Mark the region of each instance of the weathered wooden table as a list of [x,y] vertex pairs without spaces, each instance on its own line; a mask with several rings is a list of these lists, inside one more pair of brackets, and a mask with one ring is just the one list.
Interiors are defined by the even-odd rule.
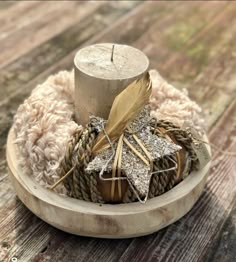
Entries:
[[169,227],[149,236],[134,239],[116,240],[105,240],[74,236],[62,232],[50,226],[36,217],[18,200],[9,181],[5,156],[6,138],[17,108],[30,93],[37,83],[41,82],[49,75],[63,69],[72,68],[74,54],[81,46],[98,42],[117,42],[133,45],[143,50],[150,58],[152,68],[157,68],[165,78],[179,88],[187,88],[191,97],[204,108],[209,126],[209,138],[218,148],[232,151],[236,149],[235,141],[236,129],[236,2],[200,2],[194,1],[172,2],[111,1],[79,2],[50,1],[36,2],[31,1],[17,2],[1,2],[0,2],[0,206],[0,261],[119,261],[236,261],[236,158],[213,150],[213,164],[205,190],[194,208],[183,218]]

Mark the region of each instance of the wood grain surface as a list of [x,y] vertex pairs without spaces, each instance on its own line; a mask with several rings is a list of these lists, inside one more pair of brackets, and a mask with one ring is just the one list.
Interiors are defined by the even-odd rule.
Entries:
[[[211,160],[201,169],[191,173],[190,175],[171,190],[159,196],[149,200],[144,204],[137,203],[117,204],[116,205],[92,203],[70,198],[66,198],[42,187],[28,175],[24,173],[18,165],[17,160],[17,147],[14,143],[15,135],[11,128],[8,136],[7,143],[7,154],[8,174],[18,197],[28,209],[40,218],[51,225],[66,232],[82,236],[117,239],[137,237],[151,234],[175,222],[185,215],[194,205],[199,198],[205,186],[211,164]],[[207,144],[207,149],[210,156],[210,146]],[[203,139],[208,142],[206,135]],[[145,224],[142,218],[145,217]]]
[[122,240],[105,240],[74,236],[60,231],[50,226],[33,215],[19,200],[15,194],[8,177],[5,157],[6,139],[18,106],[30,93],[33,88],[51,74],[59,70],[72,68],[74,55],[81,46],[92,43],[109,41],[130,44],[143,50],[151,59],[151,67],[159,70],[162,75],[179,89],[186,88],[191,96],[203,107],[209,129],[209,139],[220,149],[236,151],[236,77],[235,73],[236,63],[236,2],[232,1],[109,1],[80,2],[70,1],[58,1],[57,5],[49,1],[27,1],[17,2],[0,1],[0,182],[0,261],[5,262],[16,256],[19,262],[32,261],[184,261],[235,261],[236,256],[235,231],[236,187],[236,159],[213,149],[213,165],[204,192],[192,210],[181,220],[155,234],[145,237]]

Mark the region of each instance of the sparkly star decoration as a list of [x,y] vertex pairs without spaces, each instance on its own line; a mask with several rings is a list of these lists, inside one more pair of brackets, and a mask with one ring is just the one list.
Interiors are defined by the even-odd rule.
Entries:
[[[133,133],[140,140],[147,150],[153,161],[157,161],[164,156],[169,156],[175,153],[181,149],[181,147],[169,141],[165,138],[156,136],[157,135],[152,134],[151,129],[148,123],[150,118],[150,109],[147,105],[139,114],[134,121],[129,124],[129,129],[124,132],[124,139],[128,140],[129,144],[135,148],[147,161],[149,160],[133,136]],[[124,174],[135,189],[140,198],[146,198],[148,194],[152,173],[151,166],[144,163],[130,148],[126,143],[123,143],[122,151],[121,170],[122,174]],[[112,172],[112,166],[114,159],[114,152],[117,147],[117,142],[112,144],[113,150],[111,147],[98,154],[88,165],[85,171],[86,173],[99,172],[103,169],[104,172]],[[105,123],[104,119],[97,117],[91,117],[90,124],[96,128],[98,132],[101,132]]]

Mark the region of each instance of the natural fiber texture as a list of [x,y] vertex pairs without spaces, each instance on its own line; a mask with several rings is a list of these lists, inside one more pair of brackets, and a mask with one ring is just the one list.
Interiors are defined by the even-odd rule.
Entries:
[[[82,133],[78,132],[68,145],[68,149],[65,156],[64,161],[62,161],[63,169],[62,176],[71,169],[72,166],[76,165],[72,175],[65,179],[63,181],[71,197],[99,203],[105,202],[102,197],[102,195],[98,188],[98,173],[95,172],[87,174],[85,170],[88,164],[93,158],[91,150],[98,134],[93,128],[87,127]],[[170,133],[170,134],[188,153],[191,164],[187,174],[184,176],[188,175],[191,170],[195,169],[197,162],[196,156],[191,147],[192,139],[188,132],[181,130],[171,122],[165,121],[156,121],[154,118],[150,123],[152,129],[152,133],[158,136],[163,136],[158,130],[158,128],[163,128]],[[183,172],[179,178],[178,175],[178,170],[172,170],[157,174],[153,174],[152,176],[148,198],[152,198],[160,195],[171,189],[173,187],[183,179]],[[173,166],[173,161],[177,163],[177,158],[175,154],[171,156],[165,157],[153,163],[153,172],[169,168]],[[127,203],[138,200],[133,190],[129,186],[121,201]],[[75,163],[70,159],[73,159],[73,155],[77,155]],[[112,172],[109,177],[113,176]]]
[[[14,129],[16,136],[16,140],[19,150],[19,161],[24,172],[32,176],[43,186],[48,187],[54,184],[59,179],[62,172],[61,163],[65,155],[67,146],[69,141],[80,128],[78,124],[73,121],[74,101],[73,102],[74,82],[73,72],[63,71],[50,77],[42,84],[37,86],[33,91],[31,95],[19,108],[15,116]],[[151,70],[151,78],[153,85],[153,91],[151,101],[152,109],[153,107],[152,115],[161,119],[166,119],[171,121],[177,125],[182,124],[187,119],[192,119],[195,127],[197,128],[202,126],[202,121],[199,115],[201,109],[183,93],[165,82],[165,85],[156,71]],[[65,195],[66,190],[62,182],[54,191]],[[80,181],[81,187],[89,181]]]
[[[73,82],[72,73],[64,71],[56,75],[49,77],[47,81],[33,90],[31,95],[19,108],[15,117],[14,128],[16,135],[16,142],[20,151],[19,158],[21,166],[26,173],[34,176],[37,181],[42,185],[47,187],[59,179],[60,167],[60,163],[64,156],[68,142],[79,128],[79,126],[72,120],[73,110]],[[60,186],[55,189],[59,193],[64,193],[66,192],[63,186]]]
[[[150,78],[148,73],[141,79],[137,80],[132,83],[119,94],[115,99],[112,105],[106,126],[105,127],[106,132],[109,137],[111,142],[113,142],[119,138],[125,129],[132,120],[134,120],[137,115],[145,105],[149,103],[151,92],[151,83]],[[95,145],[92,152],[96,154],[109,147],[109,144],[103,132],[99,134],[98,140]]]
[[[63,181],[64,184],[68,191],[68,195],[75,198],[99,203],[103,203],[103,200],[97,186],[97,174],[93,173],[89,175],[85,176],[84,171],[88,164],[91,160],[92,154],[92,147],[94,146],[95,140],[98,134],[94,130],[93,128],[89,127],[82,132],[84,133],[78,132],[75,136],[75,138],[71,140],[69,144],[63,161],[62,160],[62,165],[63,169],[61,175],[62,176],[76,164],[76,167],[71,175]],[[76,156],[75,160],[72,156]]]
[[187,94],[187,90],[180,91],[164,80],[156,70],[150,70],[150,74],[152,81],[152,96],[150,102],[152,107],[152,111],[151,116],[156,118],[156,119],[169,121],[178,126],[181,127],[184,125],[184,122],[192,122],[195,129],[200,130],[204,127],[205,129],[203,118],[200,117],[202,110],[196,103],[189,98]]

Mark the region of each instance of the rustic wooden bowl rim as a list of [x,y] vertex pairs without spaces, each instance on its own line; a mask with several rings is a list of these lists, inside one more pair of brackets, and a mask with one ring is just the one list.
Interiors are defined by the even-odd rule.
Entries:
[[[185,179],[172,189],[162,195],[149,200],[144,205],[138,202],[125,204],[99,204],[71,198],[58,195],[52,191],[48,190],[41,186],[29,176],[23,173],[17,164],[17,148],[14,142],[14,132],[10,129],[7,142],[7,159],[9,170],[9,174],[16,192],[21,201],[34,213],[45,221],[54,226],[68,232],[81,235],[89,236],[114,238],[138,236],[151,233],[172,223],[177,220],[188,212],[197,200],[201,193],[205,183],[208,171],[210,167],[210,162],[202,170],[193,172]],[[140,219],[142,216],[144,219],[147,214],[152,214],[155,210],[162,213],[166,210],[170,212],[169,207],[174,207],[174,204],[182,203],[184,199],[191,194],[195,194],[194,199],[190,201],[185,208],[174,217],[171,216],[162,223],[155,226],[154,224],[148,225],[151,221],[147,218],[139,223],[133,221],[134,218]],[[69,226],[65,220],[63,225],[60,219],[56,216],[60,216],[60,211],[63,216],[77,216],[79,223],[83,223],[83,228],[75,224],[75,218],[70,217],[71,221]],[[98,221],[98,227],[92,228],[90,224],[86,227],[86,221],[89,223],[100,216],[100,226]],[[120,227],[124,229],[120,232],[115,232],[119,226],[115,223],[121,223]],[[99,226],[104,230],[96,230]],[[110,229],[110,233],[105,231]],[[133,222],[136,226],[132,227]],[[75,231],[72,227],[76,227]],[[150,219],[155,219],[155,216]],[[103,225],[107,223],[110,225]],[[209,152],[210,147],[208,146]],[[46,214],[48,211],[49,215]]]

